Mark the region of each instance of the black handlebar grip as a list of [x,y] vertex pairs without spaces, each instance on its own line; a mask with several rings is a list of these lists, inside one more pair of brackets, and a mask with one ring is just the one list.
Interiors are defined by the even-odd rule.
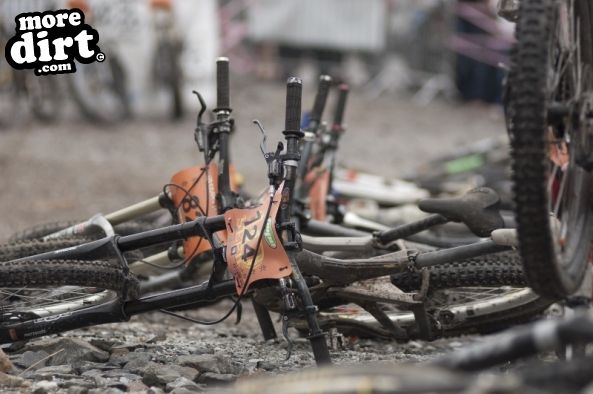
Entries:
[[286,107],[285,128],[285,132],[292,133],[296,133],[300,134],[301,110],[302,86],[302,82],[300,78],[294,77],[289,77],[287,81]]
[[318,123],[321,121],[324,109],[326,104],[327,98],[331,84],[331,77],[327,75],[321,75],[319,82],[318,89],[314,103],[313,109],[310,116],[311,120]]
[[224,57],[219,57],[217,60],[217,109],[230,109],[230,99],[229,76],[229,62],[228,58]]
[[341,131],[342,129],[343,118],[345,110],[347,99],[349,92],[349,86],[346,84],[340,84],[339,89],[339,94],[335,110],[333,124],[333,128]]

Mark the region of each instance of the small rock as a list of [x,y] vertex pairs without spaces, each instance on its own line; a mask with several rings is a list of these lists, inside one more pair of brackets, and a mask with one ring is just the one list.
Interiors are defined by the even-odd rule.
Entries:
[[140,393],[140,392],[144,393],[148,391],[149,389],[145,384],[140,381],[134,381],[129,383],[128,388],[128,392],[133,393]]
[[154,353],[148,352],[128,352],[124,353],[112,353],[109,361],[113,364],[124,365],[129,364],[127,363],[133,362],[132,366],[137,365],[134,363],[146,363],[153,360],[155,356]]
[[240,371],[236,371],[228,359],[218,355],[210,354],[202,354],[198,355],[185,355],[177,357],[177,363],[181,365],[191,367],[196,369],[202,373],[207,372],[211,372],[221,374],[229,374],[240,373]]
[[53,391],[57,391],[58,387],[57,383],[53,381],[42,380],[33,384],[31,388],[31,392],[34,394],[44,394],[49,393]]
[[107,363],[100,363],[88,361],[83,361],[73,366],[75,370],[79,375],[90,370],[100,370],[104,371],[116,369],[120,368],[119,364],[115,365],[110,361]]
[[141,381],[142,377],[139,375],[130,373],[124,370],[112,370],[104,372],[103,376],[106,377],[113,378],[117,378],[121,381],[125,380],[126,381],[130,382],[135,381]]
[[105,372],[99,369],[91,369],[81,373],[81,376],[86,376],[91,377],[100,376]]
[[166,334],[165,332],[161,332],[146,341],[147,344],[153,344],[157,342],[165,341],[167,338]]
[[198,379],[198,383],[211,384],[229,383],[236,380],[237,376],[230,374],[223,374],[207,372],[200,375]]
[[130,352],[127,348],[116,348],[111,351],[110,359],[109,359],[111,363],[118,364],[122,364],[128,361],[129,361],[127,357]]
[[193,393],[205,391],[206,387],[205,385],[198,385],[198,388],[196,389],[191,389],[181,388],[177,388],[169,392],[169,394],[193,394]]
[[196,369],[177,365],[163,365],[155,363],[149,363],[150,365],[144,370],[143,377],[143,383],[150,386],[156,385],[161,386],[165,386],[166,384],[174,381],[180,377],[185,377],[190,380],[194,380],[198,377],[199,373]]
[[102,388],[92,389],[88,391],[88,394],[118,394],[125,393],[125,391],[112,387],[108,387],[110,388]]
[[94,338],[90,340],[90,344],[102,350],[107,351],[111,351],[113,347],[122,345],[124,343],[123,342],[116,339]]
[[199,385],[188,379],[184,377],[180,377],[174,381],[167,384],[165,389],[167,392],[172,391],[178,389],[183,389],[196,392],[200,390],[205,386]]
[[13,370],[13,367],[12,363],[9,358],[4,352],[1,348],[0,351],[0,372],[9,372]]
[[47,365],[53,365],[74,364],[83,361],[106,362],[109,358],[109,353],[103,351],[83,340],[74,338],[51,338],[44,339],[30,343],[25,346],[25,350],[34,351],[43,351],[49,354],[57,353],[48,360]]
[[89,390],[88,388],[79,386],[72,386],[68,388],[67,394],[87,394]]
[[35,364],[39,362],[40,363],[35,366],[40,368],[45,366],[47,364],[47,360],[43,360],[50,354],[44,351],[26,351],[20,355],[15,359],[13,360],[14,364],[20,367],[24,368],[28,368]]
[[147,394],[163,394],[165,393],[161,388],[152,386],[148,389]]
[[140,359],[136,359],[126,363],[124,368],[134,374],[144,375],[145,371],[152,368],[157,369],[162,365],[151,361],[149,361]]
[[188,354],[195,354],[193,355],[202,354],[210,354],[214,352],[212,345],[205,343],[201,344],[187,347],[186,349],[188,352]]
[[3,372],[0,372],[0,386],[5,387],[21,387],[19,386],[29,385],[30,383],[26,381],[22,378],[17,376],[10,375]]
[[126,379],[121,379],[125,381],[123,381],[115,379],[106,379],[106,383],[103,387],[113,388],[126,392],[128,391],[128,383],[130,383],[124,380]]
[[70,379],[66,381],[59,383],[60,388],[67,388],[76,387],[83,388],[87,390],[91,388],[95,388],[96,386],[94,379],[91,378],[78,377],[71,379]]

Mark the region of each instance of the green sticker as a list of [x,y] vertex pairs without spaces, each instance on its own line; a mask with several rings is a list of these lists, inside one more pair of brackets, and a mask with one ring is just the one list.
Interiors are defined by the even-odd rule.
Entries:
[[445,163],[446,171],[449,174],[454,174],[466,172],[481,167],[484,163],[482,156],[478,154],[471,155],[452,160]]
[[271,247],[275,249],[276,247],[276,242],[271,221],[271,219],[268,219],[265,226],[264,233],[264,238],[267,244]]

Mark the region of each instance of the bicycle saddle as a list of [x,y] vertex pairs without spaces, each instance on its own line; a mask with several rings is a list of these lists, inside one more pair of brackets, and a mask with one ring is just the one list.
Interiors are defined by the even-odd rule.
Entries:
[[500,199],[499,195],[492,189],[485,187],[480,187],[471,190],[461,196],[449,198],[432,198],[420,200],[418,206],[422,211],[435,214],[439,214],[454,222],[462,222],[467,225],[472,232],[480,237],[489,237],[492,231],[504,227],[504,221],[499,211]]

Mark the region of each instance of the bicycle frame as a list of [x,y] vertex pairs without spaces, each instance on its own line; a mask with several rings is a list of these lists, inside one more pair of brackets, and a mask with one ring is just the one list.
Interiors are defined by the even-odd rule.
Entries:
[[[42,317],[14,327],[7,325],[5,330],[0,330],[0,343],[5,343],[28,339],[94,325],[127,321],[133,315],[166,308],[187,309],[210,305],[223,298],[236,295],[235,283],[231,280],[226,280],[216,283],[210,281],[194,286],[162,293],[128,301],[119,298],[97,305],[82,309]],[[293,255],[294,261],[305,274],[317,276],[323,279],[327,285],[342,285],[356,281],[392,274],[413,268],[421,268],[510,249],[499,245],[491,241],[484,241],[446,250],[421,253],[413,250],[399,251],[372,258],[344,260],[328,257],[305,251]],[[127,251],[194,236],[206,236],[205,232],[222,231],[225,227],[224,215],[210,217],[201,217],[192,222],[169,226],[164,228],[122,237],[114,236],[70,248],[29,257],[21,260],[103,258]],[[366,246],[370,241],[370,237],[332,239],[329,248],[347,247],[361,241]],[[247,293],[259,288],[274,286],[269,280],[254,282]],[[308,285],[315,285],[319,282],[308,280]],[[328,241],[322,238],[320,242]]]

